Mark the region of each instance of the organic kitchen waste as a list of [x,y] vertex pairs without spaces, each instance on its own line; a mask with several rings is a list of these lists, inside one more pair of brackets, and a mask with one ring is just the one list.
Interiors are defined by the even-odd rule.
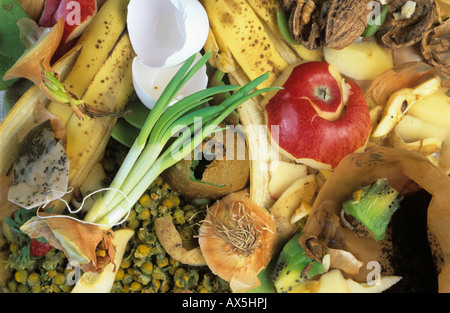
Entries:
[[450,84],[448,67],[450,3],[446,0],[343,0],[265,1],[161,0],[149,2],[145,0],[44,0],[36,1],[0,0],[0,39],[1,104],[6,112],[0,121],[0,292],[25,293],[311,293],[450,292],[450,236]]

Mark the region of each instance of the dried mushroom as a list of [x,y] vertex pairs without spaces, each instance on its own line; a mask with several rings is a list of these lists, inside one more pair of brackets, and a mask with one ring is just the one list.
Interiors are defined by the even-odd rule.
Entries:
[[436,26],[425,33],[422,39],[421,44],[421,50],[423,55],[427,62],[437,69],[441,74],[447,76],[445,77],[450,77],[450,20],[446,20],[445,22]]
[[381,40],[386,47],[393,49],[412,45],[420,41],[424,33],[430,29],[434,20],[434,6],[432,0],[417,0],[413,1],[409,0],[395,0],[388,4],[388,13],[384,22],[378,33]]
[[335,49],[341,49],[348,45],[358,38],[364,31],[367,25],[367,17],[369,13],[368,5],[369,1],[351,0],[298,0],[296,1],[282,0],[281,4],[283,8],[289,15],[289,26],[295,40],[309,49],[315,49],[324,46],[328,46]]

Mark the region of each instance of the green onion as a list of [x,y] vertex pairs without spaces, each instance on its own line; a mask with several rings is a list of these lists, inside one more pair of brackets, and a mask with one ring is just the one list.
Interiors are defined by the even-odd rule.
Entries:
[[289,27],[288,17],[284,11],[280,9],[278,9],[276,13],[277,20],[277,24],[280,32],[284,39],[290,44],[295,45],[300,45],[295,40],[293,36]]
[[[195,59],[195,55],[188,59],[171,80],[150,112],[139,134],[107,191],[98,198],[85,217],[85,221],[100,224],[109,227],[120,222],[151,184],[162,172],[187,156],[208,137],[215,132],[223,130],[217,126],[241,104],[255,96],[279,88],[273,87],[256,90],[256,87],[262,83],[268,77],[269,73],[262,75],[244,86],[224,85],[211,87],[186,97],[169,107],[176,94],[208,60],[211,52],[207,52],[196,64],[192,65]],[[204,106],[215,94],[232,92],[236,91],[218,106]],[[178,132],[182,133],[179,137],[173,138]]]
[[71,97],[70,96],[66,90],[61,82],[50,71],[45,71],[45,77],[44,82],[48,90],[55,99],[56,100],[62,103],[67,104],[81,105],[84,102],[81,100],[75,99]]
[[383,5],[380,15],[380,19],[379,23],[371,24],[367,26],[361,36],[366,37],[370,37],[374,35],[376,33],[383,23],[386,17],[388,11],[388,7],[387,5]]

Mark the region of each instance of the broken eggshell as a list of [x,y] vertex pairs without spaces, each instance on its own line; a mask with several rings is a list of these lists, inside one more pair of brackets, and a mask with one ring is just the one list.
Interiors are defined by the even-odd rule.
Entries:
[[[209,21],[206,12],[201,4],[196,0],[156,0],[152,1],[140,0],[131,0],[128,6],[127,23],[131,43],[136,54],[132,67],[134,85],[136,92],[143,103],[151,109],[168,83],[180,67],[188,58],[197,53],[199,57],[208,35],[209,29]],[[175,97],[176,100],[200,90],[206,89],[207,83],[206,64]]]
[[[145,106],[152,110],[154,105],[167,85],[182,65],[183,64],[167,68],[150,68],[143,65],[139,58],[135,57],[133,61],[132,68],[133,83],[136,93]],[[208,79],[206,71],[206,65],[204,65],[184,86],[175,97],[171,104],[184,97],[206,88],[208,83]],[[201,54],[197,52],[196,62],[201,58]]]
[[198,0],[155,0],[151,1],[145,0],[131,0],[128,6],[127,21],[127,25],[131,41],[133,48],[143,65],[154,68],[159,68],[170,67],[181,64],[194,54],[200,51],[203,47],[206,41],[209,30],[209,21],[206,12]]

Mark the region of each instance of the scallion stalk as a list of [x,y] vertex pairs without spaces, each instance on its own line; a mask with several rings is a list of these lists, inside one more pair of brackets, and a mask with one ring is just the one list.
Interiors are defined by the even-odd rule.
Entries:
[[[255,96],[279,88],[273,87],[255,90],[268,76],[269,72],[241,87],[230,85],[216,86],[197,92],[178,101],[169,107],[177,93],[208,60],[211,52],[207,52],[196,64],[192,65],[195,59],[195,55],[188,59],[171,80],[150,112],[139,134],[107,191],[97,199],[85,217],[85,221],[100,224],[109,227],[121,221],[150,185],[162,172],[187,156],[207,138],[217,131],[222,130],[217,126],[238,107],[246,101]],[[215,94],[236,91],[218,106],[204,106]],[[173,139],[174,134],[184,130],[185,134]]]

